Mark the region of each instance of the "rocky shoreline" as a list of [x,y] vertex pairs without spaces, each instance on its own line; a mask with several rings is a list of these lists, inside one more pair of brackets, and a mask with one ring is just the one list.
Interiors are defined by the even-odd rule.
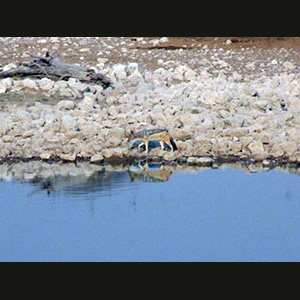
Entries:
[[[103,61],[98,68],[112,80],[114,88],[103,89],[100,85],[82,83],[73,78],[66,81],[53,81],[49,79],[0,79],[0,162],[13,160],[76,161],[89,161],[93,163],[101,163],[110,161],[157,160],[168,163],[172,162],[194,164],[210,164],[215,160],[230,156],[235,159],[266,162],[283,161],[300,165],[300,76],[293,68],[293,63],[285,63],[285,72],[272,76],[262,74],[252,79],[245,78],[235,71],[231,76],[220,72],[217,77],[204,70],[194,70],[183,64],[169,69],[162,67],[153,71],[144,69],[141,65],[135,63],[108,65]],[[131,130],[139,130],[165,127],[178,145],[177,152],[164,151],[159,148],[152,148],[148,156],[143,152],[139,152],[137,148],[131,149],[132,143],[128,142],[128,136]],[[25,93],[28,101],[20,101]]]

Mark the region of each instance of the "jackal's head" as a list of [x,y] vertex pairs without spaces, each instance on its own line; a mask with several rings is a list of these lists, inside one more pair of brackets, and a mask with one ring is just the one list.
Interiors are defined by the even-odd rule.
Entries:
[[128,142],[132,141],[135,137],[135,132],[131,129],[126,135],[128,139]]

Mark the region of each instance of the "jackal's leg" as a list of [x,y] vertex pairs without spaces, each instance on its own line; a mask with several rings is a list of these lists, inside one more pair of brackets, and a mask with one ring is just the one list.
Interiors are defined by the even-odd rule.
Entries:
[[168,137],[167,135],[164,139],[164,140],[170,147],[172,152],[173,151],[174,151],[173,147],[171,143],[169,135]]
[[145,142],[146,150],[146,154],[150,153],[149,152],[149,142],[147,139]]
[[161,148],[163,151],[165,149],[164,142],[163,141],[159,141]]
[[139,152],[141,148],[141,147],[146,144],[145,143],[144,141],[142,142],[138,145]]

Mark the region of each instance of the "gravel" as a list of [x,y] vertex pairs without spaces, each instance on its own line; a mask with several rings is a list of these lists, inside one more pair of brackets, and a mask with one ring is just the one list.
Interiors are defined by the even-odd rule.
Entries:
[[[127,141],[131,130],[158,128],[168,129],[178,146],[178,152],[163,151],[159,148],[153,148],[148,156],[166,161],[185,161],[191,164],[210,164],[212,159],[219,159],[223,157],[234,157],[244,160],[264,161],[273,160],[287,160],[294,163],[300,163],[300,76],[298,72],[299,64],[296,59],[298,54],[291,48],[238,48],[234,39],[226,39],[217,47],[207,43],[206,47],[195,39],[188,45],[178,44],[177,40],[170,38],[153,39],[149,38],[1,38],[5,46],[1,50],[4,58],[4,52],[13,49],[15,62],[27,58],[23,48],[38,55],[55,50],[64,58],[86,64],[105,74],[112,80],[114,87],[104,90],[101,86],[84,84],[73,78],[68,81],[53,81],[49,79],[0,79],[0,159],[4,161],[11,158],[74,161],[78,159],[90,160],[95,163],[114,158],[121,160],[132,159],[145,159],[146,153],[141,153]],[[114,54],[118,49],[119,57]],[[3,59],[3,68],[7,66]]]

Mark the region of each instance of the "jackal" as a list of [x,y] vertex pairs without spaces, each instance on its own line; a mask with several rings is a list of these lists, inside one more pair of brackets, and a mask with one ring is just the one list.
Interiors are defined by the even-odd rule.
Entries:
[[141,170],[137,171],[128,170],[131,181],[132,182],[133,182],[137,179],[147,182],[161,182],[168,181],[172,173],[170,170],[166,170],[164,166],[160,166],[160,168],[156,170],[151,171],[150,169],[149,171],[149,166],[148,162],[145,166],[142,166],[139,162],[139,166]]
[[159,141],[160,145],[163,150],[165,149],[164,142],[169,146],[170,146],[171,150],[174,151],[178,150],[177,146],[174,141],[170,136],[168,131],[165,129],[151,129],[147,130],[143,130],[135,133],[132,130],[129,139],[129,141],[137,139],[137,140],[141,140],[143,142],[138,146],[139,150],[144,144],[146,148],[146,152],[148,155],[149,149],[149,141],[155,141],[153,140]]

